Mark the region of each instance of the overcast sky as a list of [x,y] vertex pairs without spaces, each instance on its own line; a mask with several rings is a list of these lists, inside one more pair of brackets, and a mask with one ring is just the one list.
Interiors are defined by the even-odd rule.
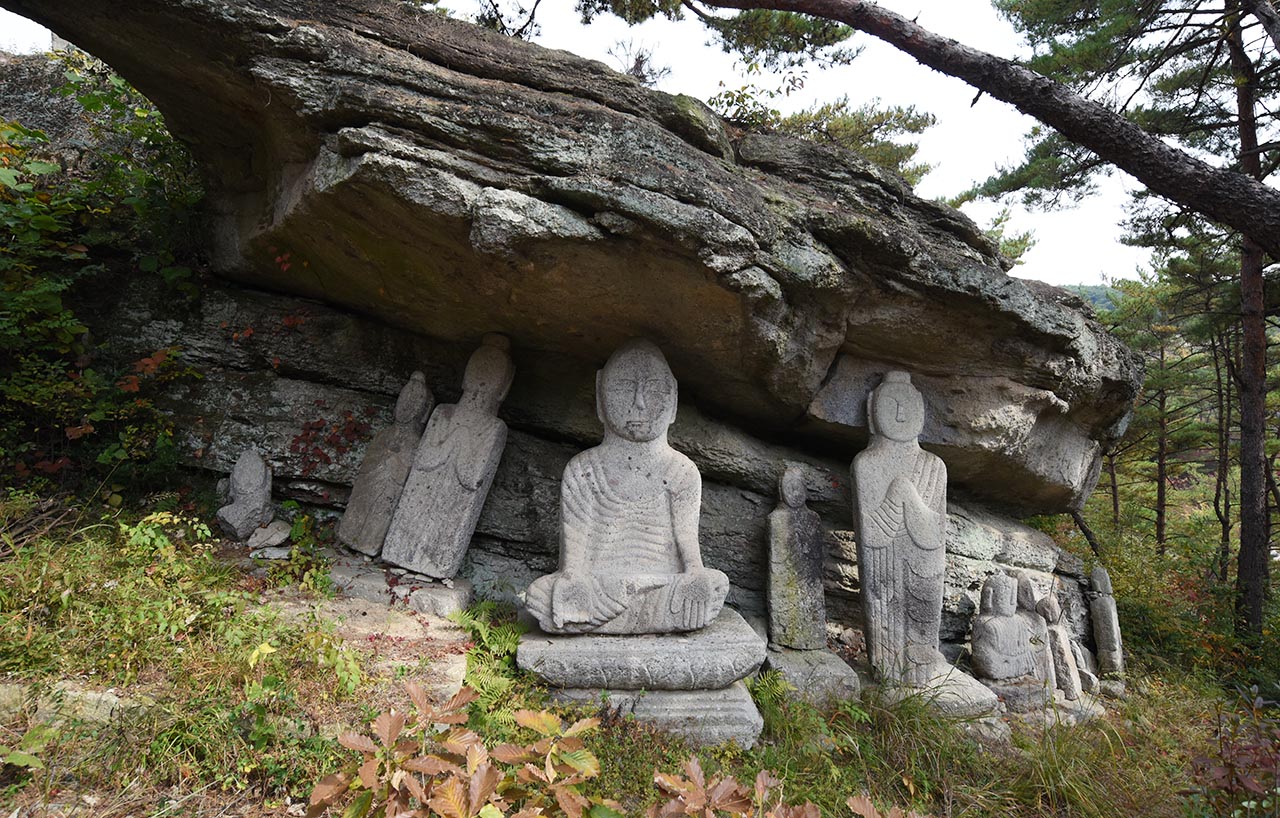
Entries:
[[[999,167],[1016,163],[1023,153],[1023,136],[1034,122],[1003,103],[984,96],[971,106],[975,91],[966,84],[928,69],[876,39],[860,36],[853,42],[866,48],[849,67],[809,70],[803,91],[772,103],[785,113],[846,95],[856,103],[878,98],[885,104],[912,105],[936,115],[939,123],[921,137],[919,159],[935,166],[916,189],[922,197],[953,196],[987,177]],[[1119,243],[1128,179],[1119,175],[1100,184],[1100,193],[1077,208],[1032,214],[1015,205],[1011,231],[1033,230],[1037,243],[1012,274],[1059,284],[1097,284],[1108,278],[1132,277],[1147,260],[1146,252]],[[709,34],[692,19],[681,22],[654,20],[631,29],[617,19],[604,17],[583,29],[568,0],[544,0],[538,16],[543,28],[537,41],[549,47],[561,48],[617,66],[607,51],[623,39],[653,50],[655,63],[672,69],[659,88],[705,99],[721,90],[721,83],[736,89],[747,82],[734,58],[708,43]],[[919,24],[972,46],[1006,57],[1019,54],[1019,38],[985,0],[882,0],[881,4],[909,17],[918,17]],[[49,48],[49,32],[19,17],[0,10],[0,49],[27,52]],[[964,211],[985,227],[1000,208],[985,202],[966,205]],[[761,87],[773,84],[768,77],[751,79]],[[466,0],[452,0],[462,10]]]

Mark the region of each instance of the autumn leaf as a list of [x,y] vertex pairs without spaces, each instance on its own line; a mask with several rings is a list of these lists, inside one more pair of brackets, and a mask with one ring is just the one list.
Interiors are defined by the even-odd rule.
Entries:
[[535,731],[544,736],[557,735],[562,729],[562,722],[554,714],[544,711],[519,710],[514,713],[515,721],[521,726]]

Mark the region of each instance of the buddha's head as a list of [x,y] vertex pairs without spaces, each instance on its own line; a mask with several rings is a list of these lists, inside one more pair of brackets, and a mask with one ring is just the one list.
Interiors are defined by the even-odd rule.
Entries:
[[401,391],[394,410],[394,419],[396,423],[401,424],[422,426],[426,421],[431,401],[431,394],[426,384],[424,373],[415,371]]
[[1011,577],[1003,573],[994,575],[987,580],[983,587],[982,596],[982,613],[1002,617],[1013,616],[1016,612],[1017,582]]
[[510,343],[505,336],[490,333],[484,336],[481,346],[471,355],[465,370],[462,385],[463,395],[461,403],[483,409],[495,415],[511,385],[514,375],[514,366],[509,355]]
[[789,463],[785,468],[779,482],[779,492],[782,503],[791,508],[798,508],[804,505],[808,498],[808,494],[805,482],[803,469],[798,464]]
[[1036,606],[1036,611],[1051,625],[1058,623],[1062,616],[1062,608],[1055,594],[1050,593],[1038,602]]
[[648,340],[634,339],[617,348],[596,376],[597,414],[609,432],[632,442],[648,442],[663,436],[675,418],[678,400],[677,383],[660,349]]
[[909,373],[901,371],[889,371],[879,386],[873,390],[869,398],[868,415],[872,433],[881,435],[891,440],[903,442],[917,440],[923,428],[924,409],[922,396],[911,383]]
[[1017,609],[1034,612],[1036,610],[1037,598],[1036,590],[1029,575],[1025,572],[1018,572],[1016,580],[1017,585],[1016,598]]
[[1092,588],[1095,593],[1106,595],[1113,595],[1113,588],[1111,579],[1106,568],[1100,565],[1094,567],[1091,573],[1091,582]]

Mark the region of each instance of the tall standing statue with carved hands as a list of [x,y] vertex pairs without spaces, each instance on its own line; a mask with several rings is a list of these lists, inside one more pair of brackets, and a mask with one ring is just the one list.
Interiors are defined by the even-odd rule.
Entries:
[[945,548],[947,471],[941,459],[918,446],[924,420],[923,400],[905,372],[891,371],[870,395],[868,409],[871,437],[867,448],[853,459],[854,513],[867,642],[871,666],[882,680],[923,687],[952,670],[938,650],[945,565]]
[[677,411],[677,383],[660,350],[650,342],[634,339],[616,350],[596,377],[596,411],[604,427],[603,443],[572,458],[564,472],[561,497],[561,547],[559,572],[536,579],[527,592],[527,606],[547,633],[635,634],[692,631],[704,627],[719,615],[729,586],[725,573],[703,566],[698,538],[701,491],[701,477],[694,463],[670,446],[666,437]]

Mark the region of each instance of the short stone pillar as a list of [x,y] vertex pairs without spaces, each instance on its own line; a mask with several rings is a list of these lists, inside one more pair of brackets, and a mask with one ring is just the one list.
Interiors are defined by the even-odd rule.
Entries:
[[1122,640],[1117,608],[1109,573],[1104,566],[1098,565],[1091,572],[1091,587],[1089,593],[1089,602],[1099,674],[1104,692],[1115,694],[1123,693],[1124,660]]
[[217,510],[216,518],[223,530],[236,540],[244,541],[260,527],[269,524],[274,516],[274,508],[271,501],[272,475],[271,469],[256,449],[251,447],[241,453],[232,469],[229,482],[230,503]]

